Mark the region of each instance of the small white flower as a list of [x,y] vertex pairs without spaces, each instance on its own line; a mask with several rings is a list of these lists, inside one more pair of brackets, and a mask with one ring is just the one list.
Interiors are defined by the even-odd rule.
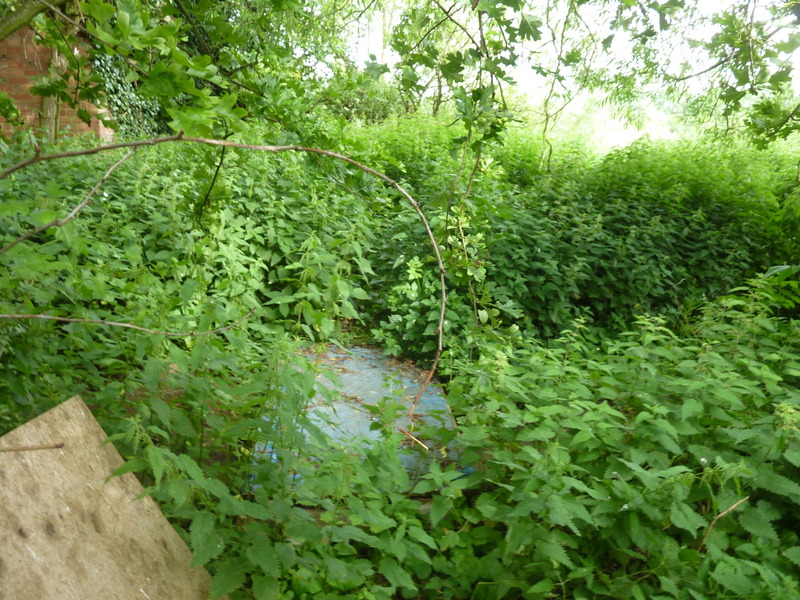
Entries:
[[625,504],[621,506],[620,511],[626,511],[630,508],[628,503]]
[[703,466],[707,466],[705,465],[709,462],[708,461],[705,457],[701,457],[700,460],[700,464]]

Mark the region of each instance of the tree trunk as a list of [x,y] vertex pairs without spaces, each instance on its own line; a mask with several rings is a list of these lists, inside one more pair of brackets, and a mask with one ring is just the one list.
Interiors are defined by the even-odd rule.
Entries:
[[[60,127],[60,114],[61,102],[58,96],[43,96],[40,112],[40,127],[47,135],[49,140],[53,141],[57,138]],[[67,71],[68,62],[66,57],[55,49],[53,49],[53,53],[51,58],[49,71],[51,76],[60,76]]]

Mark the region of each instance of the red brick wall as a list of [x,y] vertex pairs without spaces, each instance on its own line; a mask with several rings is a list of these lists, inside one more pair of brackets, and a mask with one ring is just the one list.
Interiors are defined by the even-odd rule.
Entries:
[[[36,44],[36,35],[30,28],[22,28],[0,43],[0,91],[8,94],[19,109],[27,127],[40,127],[40,117],[42,98],[31,94],[29,90],[39,76],[47,74],[51,59],[51,51]],[[72,133],[86,133],[91,131],[103,139],[109,139],[113,132],[102,125],[98,120],[93,118],[91,128],[81,121],[74,110],[63,102],[59,104],[59,127],[62,132],[68,129]],[[0,131],[7,136],[15,130],[13,126],[0,117]],[[97,108],[90,105],[83,106],[93,115],[99,112]]]

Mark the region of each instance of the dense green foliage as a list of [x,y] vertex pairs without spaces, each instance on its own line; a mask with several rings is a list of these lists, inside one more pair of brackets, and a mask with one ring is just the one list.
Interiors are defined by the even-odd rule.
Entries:
[[[77,217],[1,252],[0,314],[35,314],[130,323],[153,330],[196,334],[242,322],[210,335],[172,336],[101,324],[3,318],[0,325],[0,430],[5,431],[76,393],[83,396],[126,458],[194,551],[194,561],[215,573],[213,594],[242,598],[645,598],[650,599],[799,598],[800,412],[800,286],[798,267],[768,268],[798,262],[798,241],[780,206],[794,189],[792,165],[782,152],[694,143],[642,142],[599,158],[576,150],[554,155],[548,172],[523,134],[481,158],[480,169],[447,150],[454,132],[427,118],[411,118],[362,129],[318,122],[320,137],[339,140],[352,155],[400,180],[422,204],[441,246],[447,273],[446,351],[441,367],[457,429],[416,433],[443,444],[423,459],[430,467],[412,478],[401,466],[398,453],[418,452],[384,421],[385,441],[359,454],[333,446],[306,417],[306,404],[316,392],[315,367],[306,352],[321,342],[372,338],[389,350],[428,359],[433,351],[439,303],[436,271],[421,223],[395,193],[364,173],[322,157],[285,153],[276,155],[181,144],[140,149],[114,172]],[[38,163],[0,180],[0,246],[72,210],[123,154],[118,152]],[[1,158],[3,168],[33,152],[21,139]]]
[[[370,1],[94,0],[58,3],[64,14],[27,0],[0,2],[0,38],[23,13],[41,41],[70,60],[36,85],[33,92],[69,103],[100,101],[110,108],[121,137],[171,130],[254,143],[299,144],[342,152],[394,179],[412,194],[427,216],[445,272],[444,353],[438,369],[457,424],[453,431],[416,423],[414,433],[439,445],[425,454],[394,429],[390,398],[376,419],[385,439],[359,451],[334,445],[307,417],[309,402],[319,393],[313,353],[320,343],[369,342],[428,364],[436,353],[441,305],[439,271],[422,222],[397,190],[342,160],[293,152],[271,153],[180,143],[37,162],[0,179],[0,434],[76,394],[82,395],[128,461],[119,472],[135,472],[213,577],[212,596],[239,599],[549,598],[686,600],[799,599],[800,537],[800,201],[794,140],[762,150],[734,141],[639,142],[598,157],[578,144],[551,146],[552,126],[578,89],[601,88],[631,109],[645,82],[665,83],[678,98],[695,75],[709,75],[708,101],[691,105],[767,141],[788,137],[798,126],[789,55],[797,46],[797,2],[737,2],[703,18],[700,3],[611,1],[400,3],[395,12]],[[397,63],[354,65],[347,45],[354,26],[383,9]],[[514,69],[525,63],[545,92],[539,123],[515,123],[507,97]],[[2,142],[0,170],[35,154],[86,147],[79,139],[48,146],[27,132]],[[399,460],[411,451],[427,466],[412,476]],[[686,43],[694,48],[679,65],[665,49]],[[711,37],[695,43],[689,24],[707,23]],[[0,116],[18,118],[13,102],[2,96]],[[613,48],[623,45],[624,64],[614,60]]]
[[[527,140],[521,132],[501,146],[471,182],[471,194],[448,213],[446,208],[464,193],[465,172],[457,181],[458,160],[435,150],[447,146],[447,132],[413,120],[399,120],[378,127],[379,137],[392,151],[381,167],[418,193],[447,236],[448,257],[453,267],[448,271],[450,328],[457,340],[492,316],[547,338],[555,337],[578,317],[585,317],[591,330],[621,331],[642,313],[663,315],[671,326],[677,325],[704,301],[715,297],[773,264],[797,263],[796,225],[782,208],[794,185],[792,157],[783,151],[762,152],[743,146],[710,145],[702,142],[639,142],[600,158],[569,149],[545,172],[538,159],[536,140]],[[386,320],[380,334],[384,342],[413,354],[430,352],[437,317],[436,280],[430,257],[411,217],[390,222],[382,236],[386,258],[374,265],[380,281],[395,282],[391,294],[378,298],[376,318]],[[428,343],[420,347],[418,339],[428,333]]]

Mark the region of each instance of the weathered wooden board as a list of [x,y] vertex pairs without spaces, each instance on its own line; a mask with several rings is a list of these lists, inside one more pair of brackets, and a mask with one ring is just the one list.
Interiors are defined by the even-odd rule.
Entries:
[[[105,480],[124,461],[112,445],[103,443],[107,437],[82,400],[75,397],[0,438],[0,600],[207,600],[211,577],[203,568],[190,569],[191,552],[165,518],[151,497],[141,497],[143,489],[133,473]],[[63,449],[1,451],[13,447],[51,446],[63,442]]]

